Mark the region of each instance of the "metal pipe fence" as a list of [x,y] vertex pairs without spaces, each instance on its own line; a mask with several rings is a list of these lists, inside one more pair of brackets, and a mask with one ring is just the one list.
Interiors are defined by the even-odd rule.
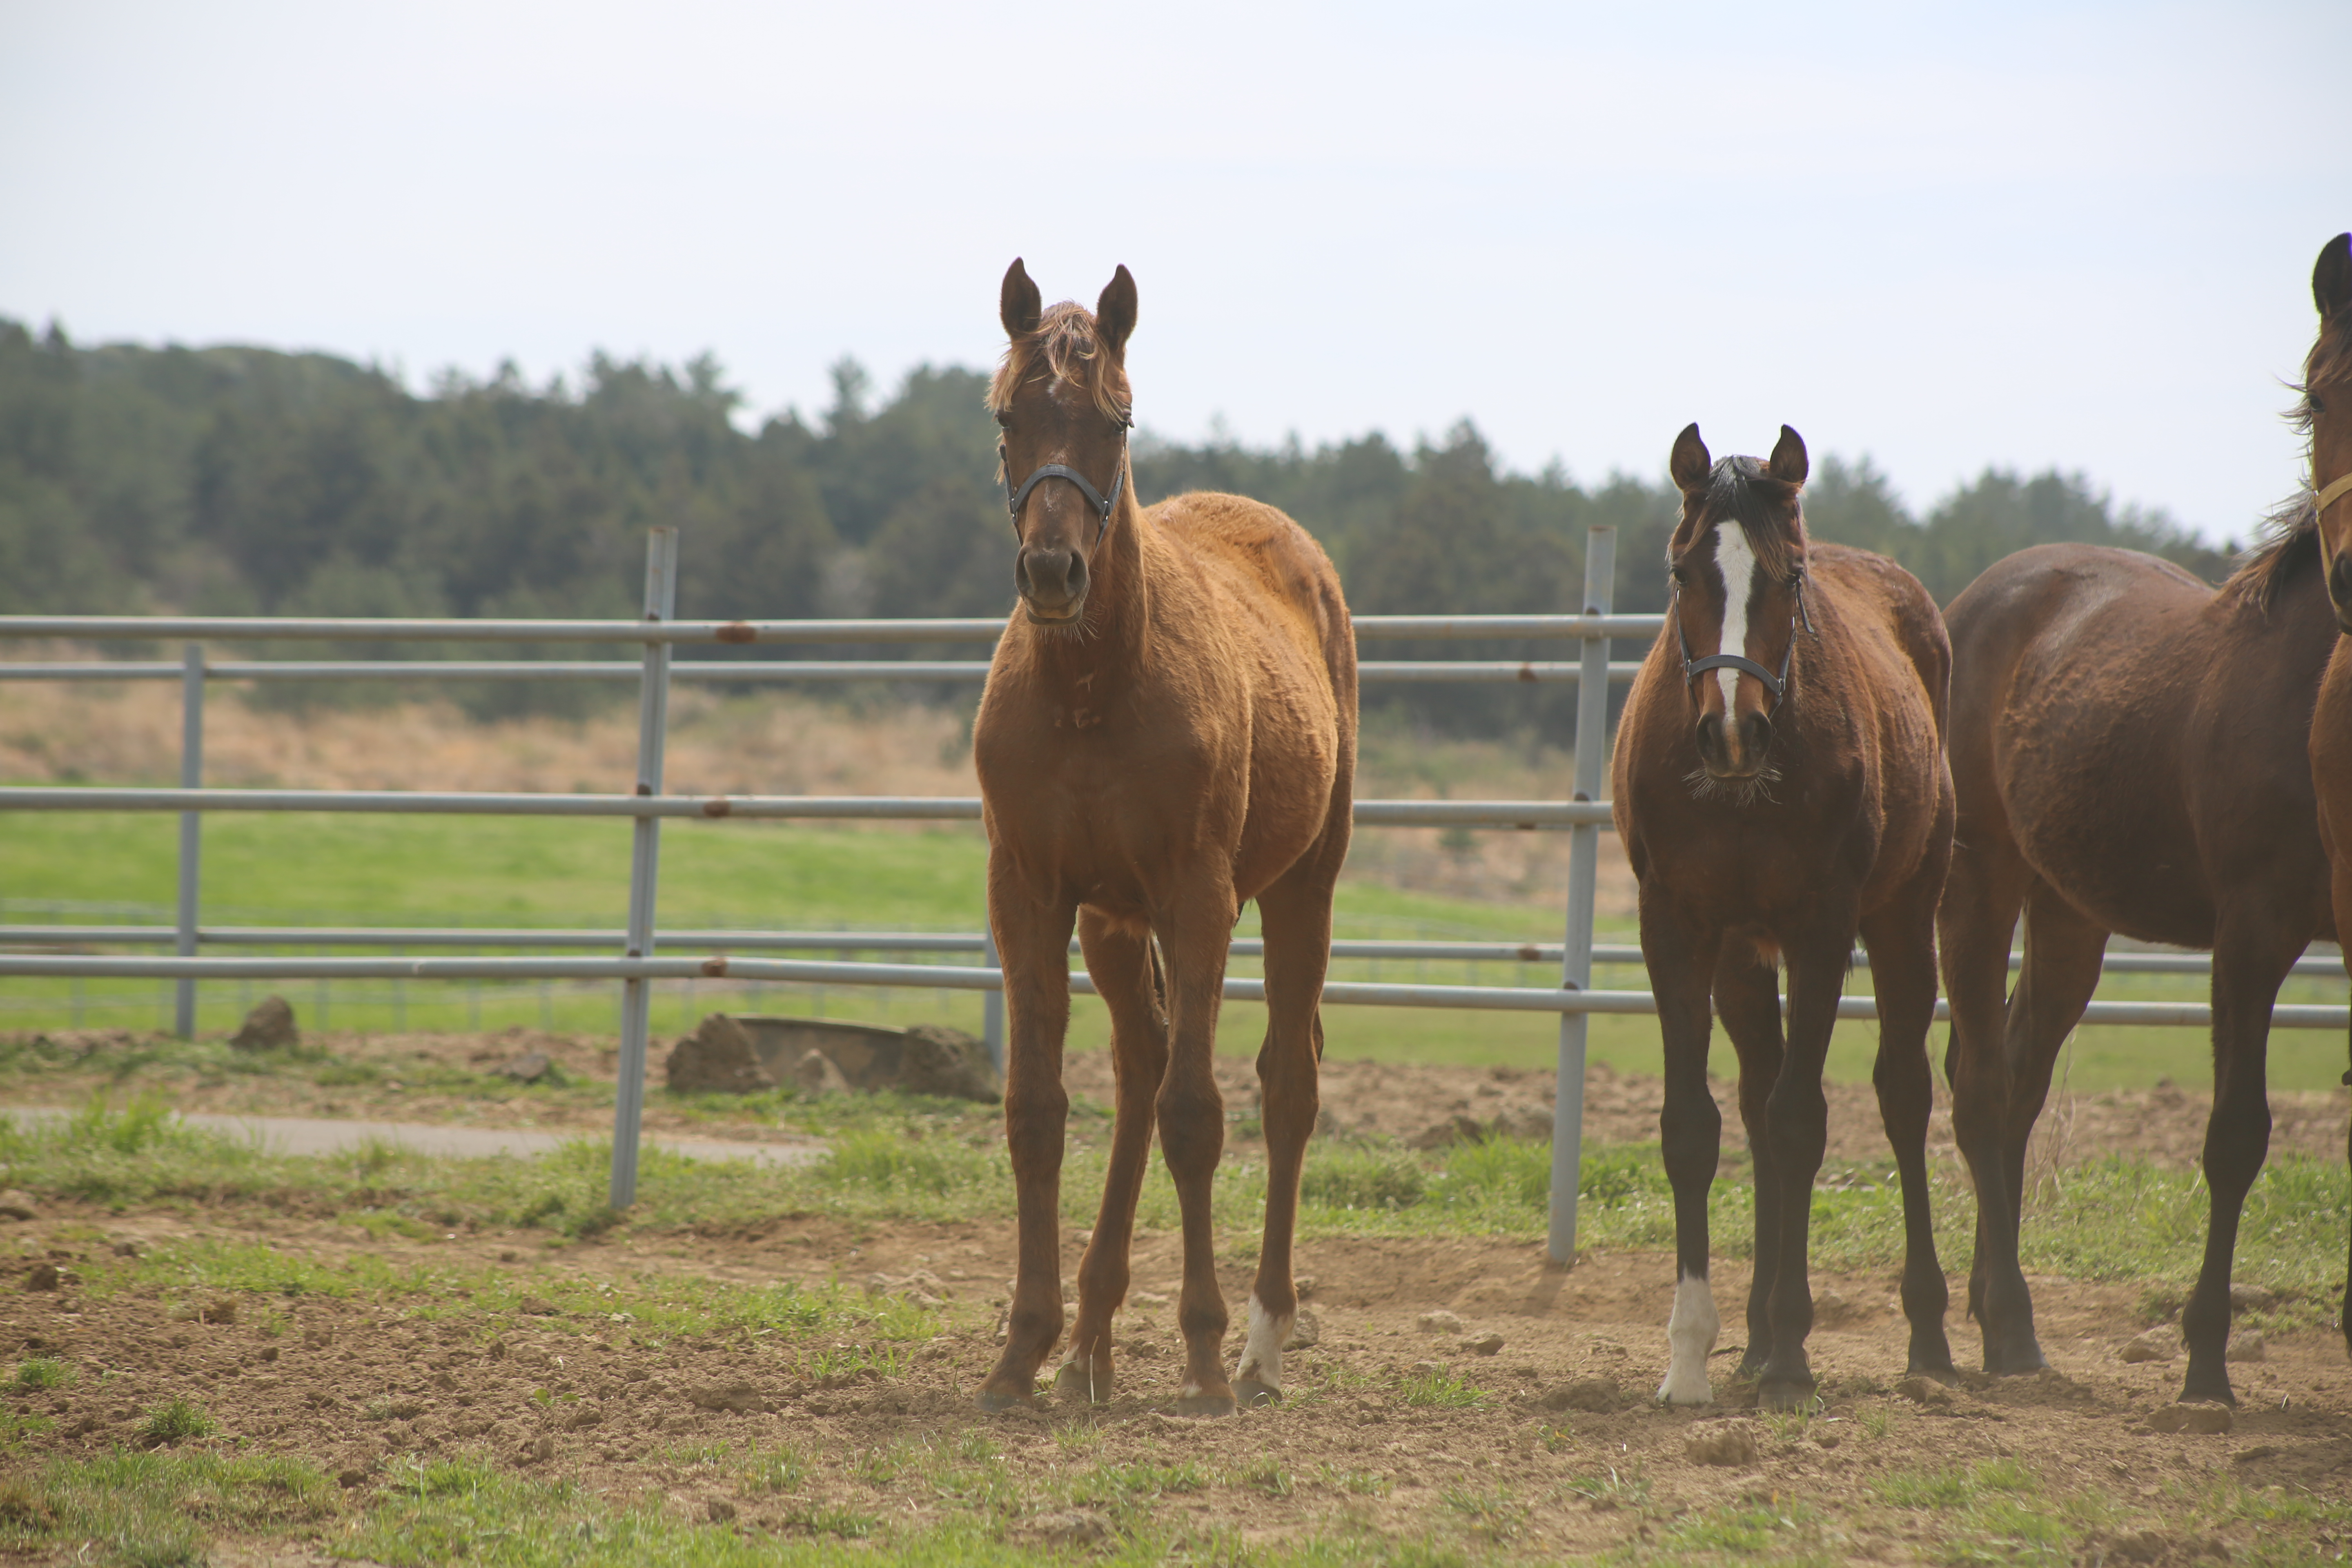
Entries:
[[[677,647],[995,642],[1001,619],[679,622],[674,616],[677,531],[659,527],[649,539],[644,618],[636,621],[70,616],[0,616],[0,637],[23,639],[635,644],[639,660],[213,660],[193,641],[179,660],[0,662],[0,680],[182,680],[184,710],[181,788],[0,788],[0,811],[179,812],[182,822],[174,925],[0,924],[0,977],[164,978],[177,984],[176,1028],[193,1034],[196,983],[205,980],[619,980],[624,991],[611,1199],[618,1208],[634,1202],[653,984],[715,980],[978,991],[985,997],[989,1048],[1002,1063],[1002,975],[989,934],[656,929],[660,823],[666,819],[971,821],[982,815],[977,797],[671,796],[662,790],[668,691],[677,679],[733,683],[984,680],[985,661],[675,659]],[[1366,682],[1575,683],[1579,694],[1573,798],[1564,801],[1356,801],[1359,826],[1563,830],[1571,834],[1565,939],[1553,942],[1334,941],[1333,958],[1560,963],[1558,988],[1331,980],[1322,994],[1327,1004],[1553,1013],[1560,1018],[1549,1246],[1556,1261],[1574,1259],[1587,1016],[1654,1013],[1648,992],[1591,988],[1592,967],[1639,963],[1638,948],[1594,942],[1599,831],[1612,825],[1604,798],[1609,687],[1629,682],[1640,665],[1608,659],[1612,638],[1654,637],[1662,617],[1612,614],[1614,530],[1590,531],[1583,613],[1569,616],[1357,616],[1360,640],[1559,640],[1582,643],[1578,660],[1364,660]],[[627,930],[204,926],[197,895],[202,814],[214,811],[530,816],[629,819],[633,834]],[[417,680],[638,681],[638,771],[631,795],[208,789],[202,785],[203,701],[210,681]],[[204,955],[204,946],[619,949],[619,955],[377,956]],[[2084,1022],[2209,1027],[2210,1008],[2195,1002],[2093,1002]],[[2189,953],[2114,953],[2111,973],[2210,973],[2210,959]],[[979,964],[746,957],[745,952],[978,955]],[[2345,1029],[2352,1009],[2280,1005],[2275,1026]],[[170,944],[170,957],[54,952],[62,946]],[[1237,975],[1225,982],[1229,1000],[1263,1001],[1263,981]],[[1841,1019],[1874,1019],[1874,999],[1850,995],[1839,1006]],[[2305,957],[2298,974],[2340,973],[2334,959]],[[688,958],[656,955],[661,941],[707,952]],[[1262,941],[1236,939],[1234,956],[1262,957]],[[1072,989],[1091,995],[1092,983],[1077,970]]]

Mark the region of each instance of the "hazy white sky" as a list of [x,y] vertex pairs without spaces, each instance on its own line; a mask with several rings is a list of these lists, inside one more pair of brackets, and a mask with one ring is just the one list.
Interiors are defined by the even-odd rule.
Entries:
[[915,363],[989,363],[999,277],[1018,253],[1048,295],[1091,300],[1118,261],[1137,274],[1142,310],[1129,363],[1147,427],[1195,439],[1218,417],[1246,441],[1329,440],[1378,426],[1403,442],[1472,416],[1514,467],[1658,474],[1675,430],[1696,417],[1717,451],[1764,451],[1787,420],[1820,452],[1871,455],[1918,508],[1985,465],[2068,468],[2214,535],[2235,533],[2297,481],[2298,445],[2276,416],[2315,328],[2307,276],[2322,242],[2352,225],[2352,158],[2340,73],[2352,54],[2352,5],[348,5],[0,0],[0,315],[61,321],[78,340],[246,342],[377,358],[420,384],[445,364],[483,373],[510,356],[536,378],[577,367],[592,348],[677,359],[713,349],[758,411],[824,405],[827,363],[853,353],[887,386]]

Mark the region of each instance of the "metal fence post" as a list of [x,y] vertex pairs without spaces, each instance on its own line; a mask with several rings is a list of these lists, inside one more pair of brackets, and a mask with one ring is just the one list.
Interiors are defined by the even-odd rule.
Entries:
[[[1560,1018],[1548,1251],[1553,1262],[1566,1268],[1575,1261],[1589,1015],[1567,1012]],[[1574,800],[1587,802],[1601,798],[1608,745],[1609,641],[1592,637],[1582,644],[1576,731]],[[1599,826],[1581,824],[1570,828],[1570,882],[1562,973],[1562,987],[1583,990],[1591,988]],[[1615,531],[1611,526],[1589,529],[1583,613],[1607,616],[1612,600]]]
[[[189,810],[181,814],[179,847],[175,952],[182,957],[197,955],[202,813]],[[184,713],[181,788],[202,788],[205,663],[201,645],[192,642],[184,646],[182,679]],[[192,976],[177,981],[174,1031],[179,1039],[193,1039],[196,1016],[196,981]]]
[[[623,982],[622,1029],[609,1199],[614,1209],[627,1208],[635,1200],[651,1005],[651,982],[632,977]],[[636,795],[646,796],[662,794],[671,644],[650,640],[645,645],[640,699],[640,727]],[[632,872],[626,949],[629,958],[649,957],[653,952],[659,835],[658,817],[644,816],[634,820]],[[664,623],[674,620],[678,535],[674,525],[650,531],[645,583],[645,620]]]
[[[990,1059],[1001,1077],[1004,1071],[1005,1050],[1005,1023],[1004,993],[1001,986],[983,993],[983,1041]],[[992,923],[983,913],[983,964],[1001,971],[1002,961],[997,949]]]

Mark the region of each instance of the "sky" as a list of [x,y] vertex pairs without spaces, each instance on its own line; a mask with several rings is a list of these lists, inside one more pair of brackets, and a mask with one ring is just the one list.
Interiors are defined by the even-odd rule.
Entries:
[[593,349],[675,362],[710,350],[757,416],[829,404],[828,365],[854,354],[886,391],[915,365],[992,362],[998,280],[1018,255],[1048,297],[1091,300],[1121,262],[1141,294],[1129,364],[1141,426],[1167,438],[1321,443],[1380,429],[1404,445],[1471,418],[1512,468],[1659,477],[1675,431],[1696,418],[1715,452],[1766,452],[1785,421],[1820,455],[1869,456],[1919,511],[1987,467],[2065,469],[2213,538],[2239,537],[2300,479],[2300,443],[2278,416],[2315,328],[2308,276],[2322,243],[2352,226],[2352,149],[2339,74],[2352,53],[2352,5],[1150,5],[321,4],[0,0],[0,313],[89,341],[239,342],[328,351],[390,367],[421,390],[442,370],[576,375]]

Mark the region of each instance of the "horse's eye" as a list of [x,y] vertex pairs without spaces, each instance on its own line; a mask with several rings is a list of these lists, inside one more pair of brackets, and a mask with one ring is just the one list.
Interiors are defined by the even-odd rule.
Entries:
[[1669,574],[1671,581],[1679,585],[1686,584],[1688,580],[1685,571],[1680,564],[1670,566]]

